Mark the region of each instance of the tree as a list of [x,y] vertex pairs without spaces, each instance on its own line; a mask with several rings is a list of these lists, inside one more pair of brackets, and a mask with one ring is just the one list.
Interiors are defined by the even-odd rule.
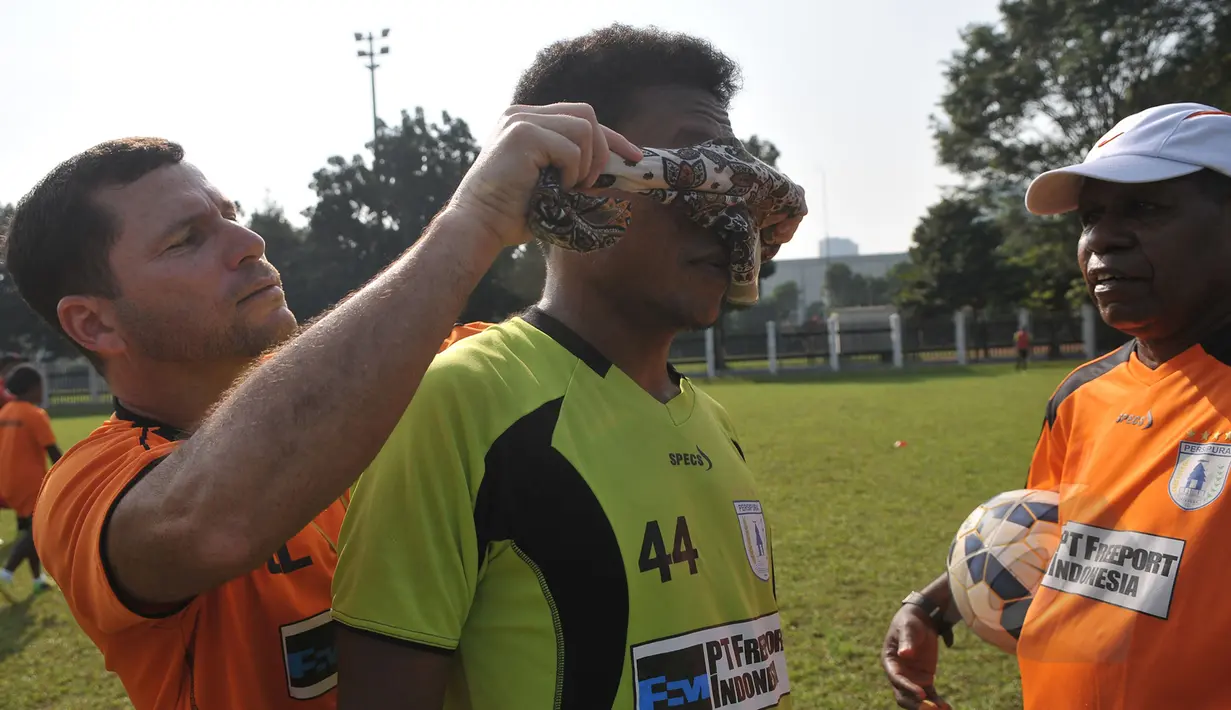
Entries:
[[1021,296],[1015,280],[999,251],[1004,239],[1001,225],[986,213],[977,200],[969,196],[955,195],[943,199],[931,207],[915,229],[909,255],[914,269],[909,271],[911,297],[916,308],[927,313],[951,312],[968,305],[979,312],[992,305],[1013,303]]
[[780,321],[788,320],[793,312],[799,309],[800,288],[796,281],[787,281],[776,286],[771,295],[768,304],[773,310],[775,320]]
[[1006,233],[1006,254],[1012,262],[1029,270],[1030,301],[1052,310],[1066,309],[1077,290],[1072,242],[1079,229],[1073,216],[1045,219],[1024,216],[1020,200],[1027,182],[1042,171],[1081,160],[1095,141],[1121,119],[1150,106],[1168,102],[1197,100],[1225,107],[1231,104],[1231,87],[1223,79],[1231,70],[1231,3],[1220,0],[1002,0],[998,23],[972,25],[963,32],[964,47],[955,53],[946,68],[947,88],[940,102],[944,117],[932,119],[940,161],[966,177],[968,186],[980,192]]
[[[382,131],[376,148],[379,159],[371,167],[358,155],[348,161],[335,156],[313,176],[312,187],[319,197],[317,205],[305,213],[310,218],[306,250],[298,267],[306,281],[313,284],[312,297],[303,315],[314,315],[366,282],[417,240],[434,216],[443,208],[480,151],[466,123],[443,112],[440,124],[427,122],[421,107],[412,116],[403,110],[400,124]],[[523,247],[505,249],[474,289],[461,316],[465,320],[499,321],[537,300],[542,283],[532,288],[526,285],[542,272],[542,256],[536,249]]]
[[888,278],[870,277],[854,273],[848,265],[842,262],[834,262],[826,269],[825,284],[834,308],[886,305],[891,303],[891,284]]
[[319,273],[319,264],[312,260],[313,254],[309,247],[309,231],[305,228],[296,228],[288,220],[282,207],[267,197],[265,203],[249,215],[247,227],[264,238],[267,258],[280,272],[289,308],[301,319],[308,319],[320,313],[333,302],[323,300],[320,280],[328,275]]
[[[311,184],[319,202],[304,214],[310,219],[302,268],[305,277],[314,285],[304,315],[309,318],[366,282],[417,240],[433,217],[441,210],[480,151],[466,123],[443,112],[440,124],[427,122],[421,107],[412,115],[403,110],[400,124],[382,130],[376,150],[379,158],[372,167],[358,155],[348,160],[336,156],[329,159],[326,166],[315,173]],[[467,310],[493,320],[519,307],[496,279],[502,268],[513,257],[507,249],[473,292]]]

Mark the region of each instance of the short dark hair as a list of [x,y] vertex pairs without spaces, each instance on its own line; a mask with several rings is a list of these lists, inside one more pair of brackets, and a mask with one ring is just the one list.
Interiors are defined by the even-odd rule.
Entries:
[[[126,186],[160,167],[181,162],[185,153],[179,144],[160,138],[126,138],[101,143],[61,163],[40,181],[18,204],[0,248],[0,256],[24,300],[45,320],[67,338],[57,316],[58,303],[65,296],[79,294],[113,298],[119,295],[109,264],[110,251],[119,232],[115,217],[93,199],[95,192],[101,188]],[[97,357],[69,338],[70,342],[98,365]]]
[[14,395],[21,397],[26,396],[31,390],[42,382],[42,377],[34,368],[27,365],[23,365],[13,370],[4,382],[4,388]]
[[655,27],[637,28],[617,23],[574,38],[557,41],[540,51],[532,65],[522,74],[514,92],[513,104],[542,105],[559,102],[578,102],[591,104],[601,124],[616,128],[626,116],[631,94],[641,89],[677,85],[709,91],[726,107],[740,88],[741,75],[739,65],[705,40],[685,34],[664,31]]

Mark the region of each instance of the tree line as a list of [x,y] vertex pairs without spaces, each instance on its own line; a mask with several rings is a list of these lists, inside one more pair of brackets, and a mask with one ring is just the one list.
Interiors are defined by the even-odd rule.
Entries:
[[[240,218],[265,240],[267,257],[281,272],[288,305],[302,322],[315,317],[367,282],[415,241],[450,197],[481,150],[465,121],[443,112],[438,122],[429,121],[420,107],[412,113],[403,111],[397,125],[382,124],[371,148],[373,159],[332,157],[312,175],[310,184],[317,202],[302,213],[307,224],[296,227],[279,204],[269,200],[253,208],[240,204]],[[540,296],[545,274],[543,252],[533,244],[504,250],[472,294],[460,319],[498,321],[533,304]],[[43,324],[19,296],[9,274],[0,267],[0,349],[70,356],[75,352],[55,331]],[[754,135],[744,142],[750,152],[774,166],[780,153],[773,144]],[[15,207],[0,203],[0,235]],[[761,273],[768,277],[774,267],[770,263]]]
[[[1007,317],[1019,307],[1046,314],[1070,314],[1089,299],[1076,264],[1076,243],[1081,230],[1075,214],[1044,218],[1028,214],[1022,201],[1029,181],[1044,171],[1083,160],[1089,148],[1121,119],[1157,104],[1193,101],[1231,110],[1231,31],[1231,4],[1223,0],[1002,0],[996,21],[969,25],[961,33],[961,45],[944,65],[945,87],[931,125],[939,163],[955,172],[961,180],[924,214],[913,231],[908,261],[893,268],[885,278],[866,278],[835,262],[825,273],[830,303],[806,303],[803,321],[820,318],[836,307],[892,304],[908,319],[949,317],[956,309],[971,308],[977,329],[982,321]],[[786,318],[799,309],[799,284],[779,284],[745,325],[755,330],[774,314]]]

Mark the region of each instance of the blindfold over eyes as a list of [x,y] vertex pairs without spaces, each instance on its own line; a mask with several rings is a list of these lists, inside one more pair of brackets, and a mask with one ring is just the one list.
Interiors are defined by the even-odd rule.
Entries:
[[[643,159],[634,163],[612,155],[594,187],[647,196],[663,204],[681,203],[690,219],[716,234],[727,246],[731,256],[731,285],[726,298],[734,304],[749,305],[757,303],[760,264],[769,260],[792,238],[807,210],[803,189],[784,175],[748,153],[736,138],[723,138],[679,149],[643,148]],[[617,243],[634,219],[628,201],[563,190],[558,169],[544,168],[530,202],[529,229],[536,238],[565,249],[582,252],[598,250]]]

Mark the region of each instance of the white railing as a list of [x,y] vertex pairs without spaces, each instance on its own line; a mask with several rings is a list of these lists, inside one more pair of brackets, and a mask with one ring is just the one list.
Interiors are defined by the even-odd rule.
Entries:
[[[44,363],[37,366],[49,384],[45,389],[44,406],[109,406],[111,398],[106,382],[83,357],[75,360]],[[836,373],[843,369],[843,340],[852,339],[847,350],[859,352],[859,338],[869,338],[869,333],[859,331],[856,327],[876,326],[875,318],[864,315],[856,321],[846,322],[849,327],[844,334],[844,320],[840,314],[833,314],[828,320],[827,337],[828,341],[827,356],[829,369]],[[883,315],[891,350],[884,361],[895,369],[903,369],[906,363],[901,317],[895,312]],[[784,372],[781,338],[786,335],[780,325],[771,321],[765,325],[765,368],[771,376]],[[958,311],[953,316],[955,361],[959,364],[967,364],[969,351],[968,318],[966,312]],[[1081,312],[1082,353],[1088,360],[1096,357],[1095,328],[1097,315],[1092,307],[1086,306]],[[711,378],[717,376],[716,343],[713,328],[704,332],[705,375]],[[1023,312],[1019,317],[1019,324],[1028,325],[1028,314]],[[871,337],[885,338],[885,329]],[[788,352],[784,357],[799,359]]]

